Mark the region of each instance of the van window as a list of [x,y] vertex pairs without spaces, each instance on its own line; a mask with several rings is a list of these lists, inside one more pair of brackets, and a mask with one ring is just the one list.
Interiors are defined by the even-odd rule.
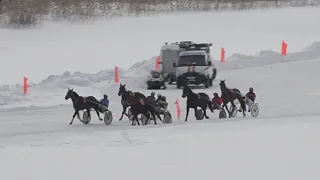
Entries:
[[193,63],[198,66],[206,66],[205,55],[188,55],[186,56],[180,56],[178,66],[188,66],[193,64]]

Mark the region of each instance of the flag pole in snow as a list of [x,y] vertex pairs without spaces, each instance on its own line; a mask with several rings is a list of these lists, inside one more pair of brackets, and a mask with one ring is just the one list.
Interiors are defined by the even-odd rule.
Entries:
[[281,61],[283,61],[283,57],[287,55],[287,46],[288,46],[286,42],[283,40],[282,39],[281,53]]
[[25,96],[28,92],[28,78],[26,77],[24,77],[23,84],[23,93]]

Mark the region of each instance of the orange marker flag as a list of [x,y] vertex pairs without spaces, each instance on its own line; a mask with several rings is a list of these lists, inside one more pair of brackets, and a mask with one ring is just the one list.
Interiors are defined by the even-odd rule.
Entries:
[[225,50],[222,46],[221,51],[221,62],[224,62],[225,60]]
[[283,56],[287,55],[287,46],[288,46],[286,42],[284,41],[282,41],[281,55]]
[[156,60],[155,69],[155,70],[159,70],[160,58],[160,56],[158,56]]
[[119,81],[118,67],[116,65],[115,68],[115,73],[114,71],[115,75],[115,83],[118,83]]
[[177,97],[175,104],[176,104],[176,108],[179,121],[180,120],[181,112],[181,110],[178,99]]
[[28,90],[28,78],[24,77],[24,84],[23,82],[24,86],[23,84],[24,88],[24,94],[27,94]]

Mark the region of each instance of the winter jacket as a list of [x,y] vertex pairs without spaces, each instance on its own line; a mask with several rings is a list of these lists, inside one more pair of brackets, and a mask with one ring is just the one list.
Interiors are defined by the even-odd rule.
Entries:
[[160,108],[162,108],[166,110],[168,105],[168,103],[167,102],[163,100],[159,100],[158,103],[157,103]]
[[106,97],[104,100],[103,98],[100,102],[101,105],[106,107],[106,109],[107,107],[108,109],[109,101]]
[[153,96],[149,96],[145,99],[147,99],[147,103],[149,104],[153,104],[151,105],[155,104],[155,97]]
[[217,104],[220,105],[222,104],[222,98],[220,97],[214,97],[212,100],[212,102]]
[[254,102],[256,97],[256,94],[253,92],[249,92],[246,94],[246,98],[247,97]]

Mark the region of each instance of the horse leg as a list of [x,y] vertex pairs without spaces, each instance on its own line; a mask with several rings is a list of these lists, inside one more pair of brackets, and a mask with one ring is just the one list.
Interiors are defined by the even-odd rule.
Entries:
[[[94,108],[97,114],[100,121],[104,120],[100,117],[100,115],[98,109]],[[87,109],[87,111],[88,111],[88,110]],[[90,113],[90,110],[89,111]]]
[[[157,125],[156,118],[155,117],[155,113],[151,111],[151,114],[154,120],[154,124]],[[161,121],[161,117],[160,119],[159,114],[157,114],[157,116]]]
[[161,118],[160,114],[156,112],[156,116],[158,117],[161,122],[163,122],[163,120]]
[[136,125],[135,124],[135,120],[137,120],[135,118],[137,117],[133,116],[132,121],[132,126]]
[[201,109],[202,109],[204,113],[204,117],[207,119],[209,119],[209,117],[207,115],[206,111],[206,107],[202,107]]
[[234,107],[232,112],[230,113],[233,113],[233,111],[237,111],[237,108],[235,104],[234,105],[234,100],[230,102],[232,107]]
[[77,113],[77,117],[81,122],[82,120],[80,117],[79,110]]
[[196,119],[197,117],[197,107],[195,107],[194,109],[193,107],[195,115]]
[[136,115],[136,121],[139,126],[140,126],[139,119],[138,120],[138,115]]
[[126,110],[128,106],[123,105],[122,104],[123,108],[122,114],[119,120],[120,122],[122,120],[123,116],[124,115]]
[[245,103],[242,99],[238,99],[240,102],[243,112],[243,117],[247,116],[246,115],[245,110],[246,112],[246,104]]
[[144,125],[148,125],[148,123],[150,120],[151,114],[153,117],[154,122],[155,120],[155,126],[156,124],[156,120],[154,114],[151,112],[148,111],[143,114],[146,118],[146,120],[144,124]]
[[186,110],[186,114],[185,121],[186,123],[188,116],[189,112],[189,108],[191,107],[187,106]]
[[231,114],[227,106],[227,105],[228,104],[223,102],[223,107],[226,108],[227,111],[229,115],[229,118],[231,118]]
[[90,109],[86,109],[88,116],[88,118],[91,118],[91,114]]
[[71,125],[72,124],[75,117],[79,112],[80,111],[76,110],[73,115],[71,122],[68,124]]

